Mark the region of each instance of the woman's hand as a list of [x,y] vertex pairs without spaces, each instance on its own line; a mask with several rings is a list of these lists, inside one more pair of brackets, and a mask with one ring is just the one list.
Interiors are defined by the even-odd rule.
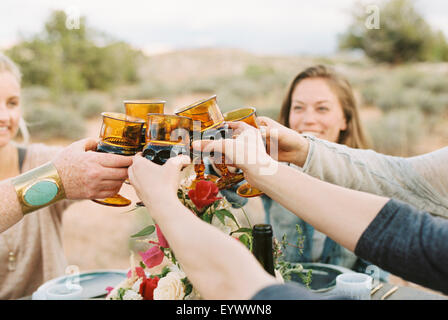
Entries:
[[220,154],[224,154],[226,159],[225,162],[228,165],[235,166],[243,170],[245,175],[246,180],[250,183],[253,177],[262,174],[274,174],[277,167],[277,162],[268,155],[262,139],[260,131],[249,125],[243,122],[228,122],[229,128],[233,130],[233,135],[234,139],[208,140],[194,141],[193,148],[205,152],[215,152],[215,162],[221,160]]
[[279,123],[267,117],[256,117],[260,125],[265,130],[261,130],[266,140],[268,148],[268,153],[275,159],[282,162],[289,162],[302,167],[306,160],[308,154],[309,144],[308,140],[295,131],[282,125]]
[[143,157],[142,157],[140,153],[134,156],[133,163],[128,170],[129,178],[139,197],[144,203],[148,207],[152,206],[158,203],[163,203],[177,198],[177,192],[179,185],[180,173],[183,167],[184,167],[190,163],[190,159],[188,156],[182,155],[171,158],[163,165],[158,165]]
[[132,163],[132,157],[118,155],[105,153],[94,152],[97,146],[97,140],[88,138],[75,142],[60,151],[52,161],[56,168],[62,181],[67,199],[85,199],[106,198],[114,195],[119,192],[123,182],[127,177],[127,169]]

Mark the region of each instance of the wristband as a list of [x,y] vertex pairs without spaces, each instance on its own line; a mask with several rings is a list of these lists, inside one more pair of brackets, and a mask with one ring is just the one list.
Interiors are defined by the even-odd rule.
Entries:
[[55,166],[50,162],[11,179],[15,189],[24,215],[54,203],[65,198],[66,197],[64,188],[60,177]]

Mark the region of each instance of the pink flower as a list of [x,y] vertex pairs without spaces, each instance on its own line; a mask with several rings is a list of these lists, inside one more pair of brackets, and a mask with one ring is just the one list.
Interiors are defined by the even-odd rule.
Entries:
[[[146,279],[146,275],[143,268],[141,267],[135,267],[135,271],[137,276],[140,278]],[[130,278],[132,275],[132,270],[129,270],[127,274],[127,278]]]
[[151,268],[156,266],[162,263],[164,257],[164,253],[158,246],[154,246],[145,252],[139,252],[140,255],[143,261],[148,268]]
[[197,208],[199,210],[213,203],[217,200],[222,199],[216,197],[219,191],[218,187],[211,181],[201,180],[196,183],[195,189],[190,190],[188,193],[189,198],[191,199]]
[[156,225],[156,229],[159,242],[159,246],[165,248],[169,248],[169,245],[161,230],[157,224]]
[[110,293],[114,288],[110,286],[106,287],[105,291],[106,289],[108,296]]

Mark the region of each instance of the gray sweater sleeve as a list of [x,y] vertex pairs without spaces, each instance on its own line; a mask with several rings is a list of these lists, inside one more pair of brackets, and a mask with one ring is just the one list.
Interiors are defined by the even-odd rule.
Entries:
[[355,248],[355,254],[402,278],[435,290],[441,291],[446,294],[448,293],[448,219],[432,216],[426,212],[422,212],[400,201],[390,200],[382,209],[363,233]]
[[307,137],[310,144],[308,156],[303,168],[292,166],[316,178],[351,189],[362,191],[400,200],[410,204],[421,210],[437,215],[448,217],[448,172],[445,165],[448,161],[448,147],[420,156],[407,158],[384,155],[371,150],[354,149],[343,145],[337,144],[311,137]]

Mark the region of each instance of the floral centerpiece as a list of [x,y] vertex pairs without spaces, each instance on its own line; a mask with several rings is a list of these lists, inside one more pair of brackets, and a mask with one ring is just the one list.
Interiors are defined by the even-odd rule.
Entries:
[[[152,245],[147,251],[138,253],[141,259],[137,266],[132,252],[131,257],[131,266],[126,279],[114,288],[105,288],[108,292],[106,299],[117,300],[182,300],[201,299],[200,295],[194,288],[183,271],[175,256],[158,225],[157,224],[148,226],[139,232],[131,236]],[[192,169],[187,167],[183,172],[178,197],[182,203],[201,219],[213,225],[222,231],[240,241],[251,251],[252,245],[251,224],[243,208],[240,208],[244,214],[249,228],[243,227],[231,211],[231,205],[224,197],[218,197],[219,189],[212,181],[200,180],[192,184],[194,176]],[[274,239],[274,255],[277,277],[281,279],[289,279],[291,273],[296,272],[300,277],[302,269],[300,265],[292,265],[282,260],[282,248],[288,245],[284,239],[280,242]],[[309,277],[304,279],[305,284],[309,283]],[[298,241],[298,245],[303,244],[303,239]],[[153,238],[155,232],[157,239]]]

